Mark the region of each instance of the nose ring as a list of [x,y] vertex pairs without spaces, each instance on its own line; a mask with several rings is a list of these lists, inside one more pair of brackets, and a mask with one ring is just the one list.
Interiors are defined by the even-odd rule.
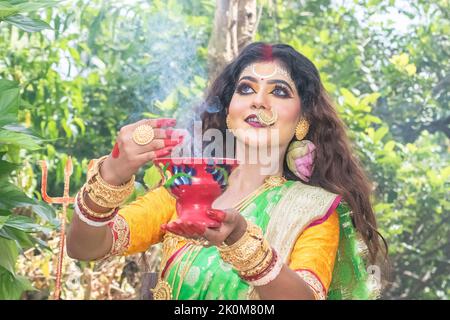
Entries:
[[256,115],[260,123],[261,123],[267,126],[273,125],[277,120],[278,119],[278,115],[275,109],[271,111],[272,113],[272,115],[271,116],[266,113],[265,112],[263,109],[259,109]]

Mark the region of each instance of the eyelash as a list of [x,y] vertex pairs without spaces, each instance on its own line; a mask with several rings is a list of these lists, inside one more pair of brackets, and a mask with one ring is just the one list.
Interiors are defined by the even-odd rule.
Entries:
[[[271,93],[273,93],[277,90],[279,90],[283,91],[284,95],[282,94],[274,95],[280,98],[291,98],[291,96],[288,89],[284,85],[278,84],[277,84]],[[247,95],[252,93],[250,92],[244,92],[244,88],[245,89],[249,88],[250,89],[254,92],[250,85],[246,83],[243,83],[239,84],[236,90],[237,93],[241,95]]]

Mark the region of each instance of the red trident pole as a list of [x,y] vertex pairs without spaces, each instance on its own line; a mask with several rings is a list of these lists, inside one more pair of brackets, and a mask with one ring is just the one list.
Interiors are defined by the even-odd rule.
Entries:
[[63,197],[52,197],[48,196],[47,191],[47,178],[48,172],[47,165],[46,161],[40,161],[42,172],[42,176],[41,193],[44,200],[45,201],[50,204],[62,204],[63,209],[59,216],[60,220],[60,230],[59,251],[57,268],[55,289],[54,296],[54,300],[59,300],[61,291],[61,282],[62,268],[64,256],[65,236],[65,229],[67,210],[67,205],[74,203],[74,198],[69,196],[70,178],[73,172],[73,167],[71,157],[69,157],[66,164],[64,171],[64,188]]

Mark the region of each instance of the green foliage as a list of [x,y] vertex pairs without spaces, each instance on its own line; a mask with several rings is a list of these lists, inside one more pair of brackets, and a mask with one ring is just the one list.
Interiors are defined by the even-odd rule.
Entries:
[[[213,24],[214,2],[208,1],[77,1],[58,3],[54,1],[20,1],[0,1],[0,153],[0,245],[4,247],[0,262],[0,298],[17,298],[30,285],[14,271],[14,258],[25,248],[43,244],[33,233],[45,233],[58,224],[51,208],[35,199],[41,197],[36,190],[40,183],[38,160],[45,159],[49,164],[49,194],[62,191],[64,166],[70,154],[75,165],[70,188],[73,194],[84,182],[88,160],[110,153],[119,127],[144,117],[186,116],[201,101],[207,78],[205,70],[208,39]],[[393,268],[393,284],[385,293],[385,298],[414,298],[449,299],[449,277],[447,272],[450,261],[448,246],[449,222],[448,181],[449,91],[449,1],[409,1],[407,6],[400,7],[399,1],[378,0],[347,1],[345,6],[330,0],[300,1],[265,1],[256,40],[289,43],[314,62],[320,71],[323,83],[335,100],[340,115],[348,127],[355,148],[374,183],[374,202],[381,232],[388,240]],[[147,188],[156,185],[161,178],[151,166],[144,172],[143,181]],[[17,208],[32,208],[33,216],[13,214]],[[138,183],[130,201],[145,192],[144,185]],[[408,27],[403,31],[395,20],[401,18]],[[388,20],[393,10],[399,14]]]
[[18,299],[23,291],[31,289],[29,281],[25,278],[16,274],[15,265],[19,252],[41,243],[39,239],[32,236],[31,234],[39,232],[46,234],[50,232],[50,228],[37,223],[36,218],[14,214],[14,209],[21,208],[29,208],[40,216],[42,221],[53,221],[54,214],[51,208],[27,196],[22,190],[12,183],[13,173],[20,170],[20,164],[12,162],[16,153],[21,150],[38,150],[41,140],[30,134],[19,125],[12,125],[17,121],[18,109],[20,103],[19,94],[19,88],[15,82],[0,79],[0,125],[0,152],[2,152],[2,159],[0,159],[0,299]]
[[[0,78],[0,299],[19,299],[24,290],[34,290],[27,278],[16,274],[16,261],[19,253],[37,245],[47,248],[46,244],[32,234],[38,233],[47,234],[56,226],[53,209],[49,206],[30,197],[18,186],[14,182],[20,174],[22,167],[21,155],[28,151],[38,151],[43,141],[36,136],[28,129],[18,124],[19,108],[25,102],[20,99],[20,88],[17,82]],[[51,28],[45,21],[22,14],[55,5],[55,1],[43,1],[36,3],[25,1],[0,1],[0,28],[6,23],[26,32],[34,32]],[[21,215],[16,213],[18,209],[26,209],[32,216]],[[9,75],[2,72],[4,77]],[[51,224],[43,226],[46,222]]]
[[[450,212],[448,200],[448,180],[449,95],[448,90],[450,65],[448,33],[450,26],[448,1],[411,1],[403,8],[394,1],[355,1],[344,6],[328,1],[311,1],[274,1],[274,8],[265,10],[272,19],[263,19],[259,29],[258,40],[288,42],[313,61],[320,70],[323,82],[336,101],[339,113],[347,125],[356,150],[374,183],[375,191],[374,203],[380,229],[389,244],[392,267],[391,286],[384,292],[385,298],[449,299],[449,288],[448,266],[450,262],[448,243]],[[408,30],[399,30],[400,24],[395,25],[395,19],[401,20],[403,24],[408,24]],[[391,19],[378,20],[379,15],[389,16],[393,12],[399,12]]]

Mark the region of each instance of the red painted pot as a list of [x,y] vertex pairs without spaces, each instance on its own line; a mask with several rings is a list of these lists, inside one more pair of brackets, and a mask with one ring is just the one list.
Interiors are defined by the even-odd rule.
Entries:
[[223,192],[228,184],[228,176],[238,165],[237,159],[217,158],[157,158],[152,161],[160,168],[165,178],[164,185],[176,199],[176,208],[179,218],[185,221],[194,221],[206,224],[214,221],[206,215],[206,210],[211,208],[212,204]]

